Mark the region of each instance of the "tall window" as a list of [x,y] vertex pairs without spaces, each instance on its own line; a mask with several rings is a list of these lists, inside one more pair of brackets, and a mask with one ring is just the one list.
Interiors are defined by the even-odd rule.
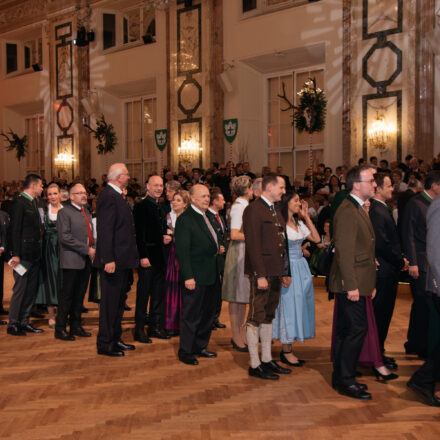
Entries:
[[27,173],[36,173],[44,177],[44,120],[43,115],[34,115],[25,119],[26,134],[28,138],[28,153],[26,159],[26,163]]
[[[268,78],[268,125],[267,129],[268,139],[268,164],[274,172],[277,166],[282,166],[284,174],[302,179],[309,164],[309,135],[305,133],[299,133],[292,125],[292,110],[282,111],[287,105],[278,95],[283,95],[283,84],[286,97],[294,104],[298,103],[299,98],[298,93],[310,76],[316,78],[317,86],[324,89],[324,69],[314,69],[305,71],[300,71]],[[324,132],[313,134],[312,146],[315,168],[318,163],[323,161],[324,151]],[[293,157],[291,151],[295,145]]]
[[32,72],[32,67],[38,65],[40,69],[42,66],[42,38],[35,38],[24,41],[17,40],[13,41],[6,41],[2,42],[2,52],[4,57],[3,68],[3,73],[7,75],[11,74],[11,76],[29,72]]
[[104,50],[115,46],[116,42],[116,18],[115,14],[103,13],[103,48]]
[[242,0],[242,11],[243,13],[246,12],[253,10],[257,8],[257,0]]
[[138,182],[142,185],[146,178],[151,174],[159,171],[157,158],[158,154],[158,150],[155,146],[154,133],[156,126],[156,98],[150,97],[148,98],[138,98],[125,103],[126,127],[126,163],[131,176],[137,178]]
[[10,43],[6,43],[6,73],[8,74],[14,72],[18,70],[18,53],[17,44]]

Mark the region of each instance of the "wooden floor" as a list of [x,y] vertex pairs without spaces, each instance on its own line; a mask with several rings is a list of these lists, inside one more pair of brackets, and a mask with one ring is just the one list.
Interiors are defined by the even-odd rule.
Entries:
[[[7,336],[5,327],[0,327],[0,439],[109,439],[113,440],[186,439],[422,439],[440,439],[440,409],[423,405],[406,387],[406,381],[421,362],[403,354],[402,348],[406,333],[410,303],[408,292],[401,288],[388,342],[388,354],[397,358],[400,378],[387,385],[378,382],[365,370],[364,381],[373,395],[373,401],[361,402],[343,397],[334,392],[329,384],[331,369],[329,350],[333,303],[329,303],[321,283],[317,281],[316,294],[317,338],[297,346],[297,352],[308,364],[275,382],[252,379],[247,376],[248,354],[230,350],[230,329],[214,331],[209,349],[218,352],[218,359],[202,359],[197,367],[181,364],[176,357],[178,338],[168,341],[156,341],[149,345],[137,344],[137,349],[123,358],[109,358],[96,355],[97,307],[93,303],[84,320],[85,328],[93,333],[93,338],[65,342],[54,339],[52,330],[46,329],[45,334],[22,337]],[[132,343],[133,310],[124,317],[124,340]],[[10,269],[6,267],[6,293],[5,306],[8,307],[12,280]],[[128,304],[133,305],[136,293],[131,290]],[[222,314],[222,322],[228,322],[226,304]],[[280,348],[277,342],[272,348],[276,359]],[[47,321],[36,321],[37,326],[46,328]]]

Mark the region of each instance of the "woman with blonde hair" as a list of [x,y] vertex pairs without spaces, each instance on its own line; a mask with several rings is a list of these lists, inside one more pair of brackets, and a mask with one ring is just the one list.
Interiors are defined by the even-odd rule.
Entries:
[[248,351],[242,332],[246,311],[246,306],[249,302],[249,296],[250,288],[249,279],[244,275],[245,241],[242,225],[242,221],[243,213],[253,195],[251,178],[245,175],[233,177],[231,184],[231,189],[236,198],[231,208],[230,215],[230,243],[226,257],[222,289],[222,300],[229,302],[229,312],[232,335],[231,343],[234,349],[243,352]]

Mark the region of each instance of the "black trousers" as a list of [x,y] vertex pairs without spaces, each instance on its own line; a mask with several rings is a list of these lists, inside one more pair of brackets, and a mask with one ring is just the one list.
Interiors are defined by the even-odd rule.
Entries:
[[58,293],[58,306],[55,327],[56,331],[61,331],[66,330],[67,323],[69,322],[70,330],[78,329],[81,325],[81,312],[90,277],[91,269],[91,264],[89,259],[87,258],[84,269],[62,269],[62,286]]
[[0,309],[4,308],[3,307],[4,288],[4,261],[2,257],[0,257]]
[[216,311],[217,299],[218,292],[220,291],[220,284],[218,280],[214,285],[206,286],[196,285],[195,290],[189,290],[183,287],[182,300],[182,307],[180,325],[180,342],[179,355],[198,353],[207,347],[209,342]]
[[394,275],[386,278],[377,278],[376,285],[376,295],[373,301],[373,305],[380,346],[382,354],[384,351],[384,344],[387,336],[393,313],[397,294],[398,284],[398,279]]
[[110,274],[101,269],[100,271],[101,291],[101,297],[99,311],[99,329],[97,339],[97,345],[98,349],[102,349],[110,351],[114,349],[114,344],[121,339],[122,331],[121,323],[124,311],[124,307],[127,296],[127,289],[128,281],[131,269],[116,270],[114,273]]
[[34,262],[20,261],[27,269],[26,273],[22,276],[15,271],[13,271],[13,275],[15,282],[13,288],[13,294],[10,301],[9,314],[9,324],[19,325],[23,326],[29,324],[29,320],[32,307],[37,291],[40,262]]
[[164,328],[164,299],[165,295],[164,286],[165,269],[161,266],[154,265],[147,268],[138,267],[138,278],[136,298],[135,323],[136,327],[144,327],[146,323],[145,318],[147,310],[148,301],[150,301],[149,312],[150,317],[149,322],[152,327],[160,328]]
[[348,386],[355,383],[355,376],[357,363],[359,358],[368,329],[368,325],[366,311],[366,304],[365,297],[360,297],[359,301],[350,301],[347,297],[347,293],[337,293],[338,307],[338,313],[335,342],[334,359],[334,378],[335,382],[341,385]]
[[[422,387],[434,392],[435,384],[436,382],[440,381],[440,341],[434,349],[424,364],[415,372],[411,378],[411,381]],[[440,297],[433,297],[431,301],[436,302],[437,318],[440,319]]]
[[418,279],[411,279],[410,284],[413,301],[410,314],[410,318],[407,337],[406,349],[426,356],[427,352],[427,347],[429,323],[429,313],[428,298],[425,291],[426,281],[426,273],[420,271]]

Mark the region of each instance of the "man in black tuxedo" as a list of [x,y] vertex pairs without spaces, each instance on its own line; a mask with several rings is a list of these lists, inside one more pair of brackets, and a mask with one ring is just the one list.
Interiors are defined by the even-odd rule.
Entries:
[[424,191],[410,199],[406,206],[402,223],[402,243],[403,251],[409,262],[409,266],[408,271],[411,278],[410,283],[413,300],[407,337],[405,348],[407,354],[417,354],[421,357],[427,357],[427,344],[429,320],[429,309],[426,294],[426,272],[427,268],[426,255],[426,215],[428,208],[432,201],[440,192],[440,171],[430,171],[426,177],[424,185]]
[[[0,315],[6,315],[7,313],[4,309],[3,305],[4,283],[4,257],[7,252],[6,247],[7,249],[7,232],[9,224],[9,216],[7,212],[0,210]],[[4,321],[0,321],[2,325],[8,324]]]
[[[81,324],[81,315],[84,298],[90,277],[91,265],[95,256],[95,246],[93,240],[93,230],[92,217],[87,208],[87,193],[85,188],[82,184],[76,183],[69,189],[70,203],[60,210],[57,217],[57,228],[60,253],[60,268],[62,272],[62,287],[58,293],[58,308],[54,336],[58,339],[69,341],[75,340],[75,336],[90,337],[91,333],[84,330]],[[66,327],[69,316],[70,333],[66,332]]]
[[[371,199],[369,213],[375,234],[376,239],[375,244],[375,255],[379,264],[376,274],[376,295],[373,300],[373,304],[379,339],[380,347],[382,354],[385,352],[384,345],[386,339],[394,308],[397,293],[398,283],[398,273],[402,270],[406,270],[408,266],[408,261],[402,254],[398,232],[392,214],[392,210],[386,202],[392,198],[393,188],[390,177],[382,173],[375,174],[375,181],[377,186],[375,192],[375,196]],[[395,359],[383,355],[384,364],[389,368],[395,369]]]
[[101,298],[99,312],[99,330],[97,338],[97,344],[98,354],[110,356],[124,356],[124,351],[136,349],[133,345],[125,344],[121,339],[122,330],[121,324],[127,292],[128,281],[131,270],[137,267],[139,263],[133,217],[130,207],[122,196],[122,190],[126,188],[130,177],[126,166],[120,162],[111,166],[107,175],[107,184],[99,196],[97,206],[97,241],[94,265],[100,270],[101,290]]
[[[227,248],[228,234],[226,222],[220,212],[224,209],[225,201],[220,189],[215,187],[210,190],[210,205],[206,213],[206,215],[215,231],[216,232],[219,245],[218,265],[221,279],[223,276],[225,261],[225,253]],[[213,329],[214,331],[218,328],[226,328],[226,325],[219,322],[219,318],[221,313],[222,302],[221,291],[221,287],[217,293],[217,304]]]
[[177,219],[175,231],[175,243],[176,253],[179,265],[179,277],[184,286],[182,298],[182,306],[180,328],[180,346],[178,355],[181,362],[191,365],[198,365],[197,357],[215,358],[217,354],[207,350],[214,320],[217,302],[217,297],[215,293],[219,290],[219,273],[218,260],[219,246],[217,236],[206,215],[210,200],[210,195],[207,187],[197,183],[190,189],[191,204]]
[[[27,333],[40,333],[44,330],[34,328],[29,321],[31,311],[37,288],[39,271],[42,249],[42,224],[36,201],[42,192],[43,186],[41,177],[35,174],[30,174],[25,178],[23,191],[15,200],[11,210],[11,225],[8,231],[9,235],[8,242],[8,253],[11,258],[10,265],[14,270],[13,274],[15,282],[10,303],[9,314],[8,334],[16,336],[23,336]],[[16,271],[23,265],[27,271],[21,275]]]
[[[140,262],[138,270],[138,277],[136,301],[134,340],[144,343],[151,343],[150,337],[164,339],[170,339],[163,329],[164,321],[164,280],[166,267],[165,246],[171,241],[171,237],[166,234],[166,223],[159,205],[158,201],[163,191],[163,179],[157,175],[153,175],[148,179],[146,187],[147,191],[146,197],[134,207],[133,213],[135,222],[136,238]],[[146,314],[148,301],[150,299],[148,337],[145,333],[144,328],[146,322]]]

